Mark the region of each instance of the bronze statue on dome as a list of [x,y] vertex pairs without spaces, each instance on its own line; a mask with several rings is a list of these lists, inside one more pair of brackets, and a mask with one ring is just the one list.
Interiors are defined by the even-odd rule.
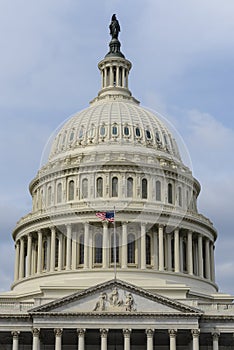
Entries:
[[109,26],[110,30],[110,34],[112,37],[112,39],[118,39],[118,37],[120,30],[120,26],[115,14],[114,13],[111,20],[111,24]]

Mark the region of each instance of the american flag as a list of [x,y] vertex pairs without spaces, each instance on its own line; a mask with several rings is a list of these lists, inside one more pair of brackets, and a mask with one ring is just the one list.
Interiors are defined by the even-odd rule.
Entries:
[[115,217],[114,219],[115,214],[114,216],[114,211],[110,211],[112,212],[98,212],[97,211],[96,216],[99,218],[104,221],[105,220],[109,221],[110,222],[114,222]]

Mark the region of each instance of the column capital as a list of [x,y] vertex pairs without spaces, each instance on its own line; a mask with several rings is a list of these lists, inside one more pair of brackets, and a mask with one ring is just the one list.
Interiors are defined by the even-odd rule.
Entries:
[[146,329],[145,332],[147,336],[148,337],[152,337],[154,333],[155,330],[153,329]]
[[109,329],[103,328],[104,329],[100,329],[101,337],[102,337],[106,338],[108,334]]
[[20,331],[12,331],[11,334],[13,338],[18,339],[20,334]]
[[132,331],[131,329],[123,329],[124,338],[125,337],[130,337],[130,335]]
[[[50,226],[49,229],[54,232],[56,231],[56,227],[54,226]],[[38,233],[40,231],[39,229]]]
[[108,222],[107,221],[103,221],[102,223],[104,228],[107,228],[108,226]]
[[77,333],[79,337],[84,337],[86,332],[86,329],[80,328],[82,329],[77,329]]
[[158,227],[158,229],[164,229],[165,225],[163,224],[159,224]]
[[172,337],[176,337],[177,333],[177,329],[169,329],[168,332],[169,336]]
[[32,331],[33,337],[39,337],[40,333],[40,329],[36,328],[32,328]]
[[200,333],[200,329],[192,329],[191,332],[192,335],[195,339],[195,337],[199,337]]
[[61,337],[62,335],[63,329],[61,328],[55,328],[54,331],[55,336]]
[[220,332],[215,330],[215,331],[212,332],[212,334],[213,340],[218,340],[220,336]]

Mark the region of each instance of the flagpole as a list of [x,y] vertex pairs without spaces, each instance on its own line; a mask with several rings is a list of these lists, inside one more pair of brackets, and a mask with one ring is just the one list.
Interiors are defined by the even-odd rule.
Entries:
[[116,258],[116,231],[115,216],[115,205],[114,208],[114,223],[113,221],[114,227],[114,280],[116,280],[117,274]]

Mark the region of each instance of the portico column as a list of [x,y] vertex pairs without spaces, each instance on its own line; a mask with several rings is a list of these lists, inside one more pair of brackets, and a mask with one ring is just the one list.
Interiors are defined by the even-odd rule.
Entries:
[[154,269],[157,270],[158,270],[159,264],[158,266],[159,262],[158,249],[158,232],[154,232],[154,254],[153,252],[154,256]]
[[63,330],[60,328],[56,328],[58,329],[54,329],[55,337],[55,350],[61,350],[62,348],[62,334]]
[[108,266],[108,224],[107,222],[103,222],[103,243],[102,247],[103,253],[103,261],[102,266],[103,268],[107,268]]
[[212,333],[213,341],[213,350],[219,350],[219,339],[220,333],[218,332],[214,332]]
[[145,330],[147,337],[147,350],[153,350],[153,341],[154,329],[146,329],[146,332]]
[[32,350],[39,350],[39,338],[40,330],[38,328],[34,328],[32,329],[33,337],[33,343]]
[[200,330],[198,329],[192,329],[191,331],[193,339],[193,350],[199,350],[199,338]]
[[30,276],[31,274],[32,258],[32,237],[31,233],[28,234],[27,251],[27,276]]
[[123,330],[124,340],[124,350],[130,350],[130,341],[131,329],[125,329]]
[[204,268],[203,263],[203,238],[201,234],[198,237],[198,264],[199,276],[202,277],[203,277],[204,273],[203,275]]
[[192,238],[192,231],[188,231],[187,238],[187,265],[188,273],[192,275],[193,273],[193,255]]
[[53,227],[51,229],[51,245],[50,262],[50,270],[51,272],[55,270],[55,251],[56,235],[56,229],[57,228]]
[[164,244],[163,229],[163,225],[161,225],[160,224],[158,233],[159,239],[159,271],[163,271],[164,269]]
[[38,243],[37,260],[37,273],[41,273],[42,269],[42,232],[40,229],[38,232]]
[[208,279],[210,279],[210,241],[207,237],[205,246],[206,254],[206,263],[205,267],[206,275],[205,277]]
[[141,269],[145,269],[146,267],[146,225],[145,223],[141,223],[141,241],[140,239],[141,245]]
[[71,268],[71,234],[72,228],[71,224],[67,224],[66,227],[67,231],[66,235],[67,233],[67,237],[66,240],[67,238],[66,253],[66,270],[70,270]]
[[12,350],[18,350],[19,348],[19,338],[20,332],[18,331],[13,331],[11,332],[13,340],[12,341]]
[[179,237],[179,230],[177,227],[174,231],[174,266],[175,272],[180,272],[180,254]]
[[128,223],[124,222],[122,224],[122,268],[127,268],[127,224]]
[[20,240],[20,256],[19,273],[19,277],[22,278],[24,277],[24,267],[25,269],[24,263],[25,265],[24,258],[24,253],[25,255],[24,250],[25,248],[24,237],[21,237]]
[[85,350],[85,335],[86,329],[77,329],[78,337],[78,350]]
[[176,338],[177,330],[173,329],[169,329],[168,331],[170,339],[170,350],[176,350]]
[[107,350],[107,341],[108,329],[100,329],[101,337],[101,350]]
[[172,241],[171,235],[169,232],[167,235],[167,267],[168,271],[171,271],[172,269],[172,256],[171,252],[172,254],[171,247],[171,239]]
[[19,264],[20,248],[19,241],[16,241],[15,246],[15,261],[14,276],[14,281],[17,281],[19,277]]
[[89,239],[89,223],[87,222],[85,222],[84,227],[84,268],[89,268],[89,244],[90,246]]

